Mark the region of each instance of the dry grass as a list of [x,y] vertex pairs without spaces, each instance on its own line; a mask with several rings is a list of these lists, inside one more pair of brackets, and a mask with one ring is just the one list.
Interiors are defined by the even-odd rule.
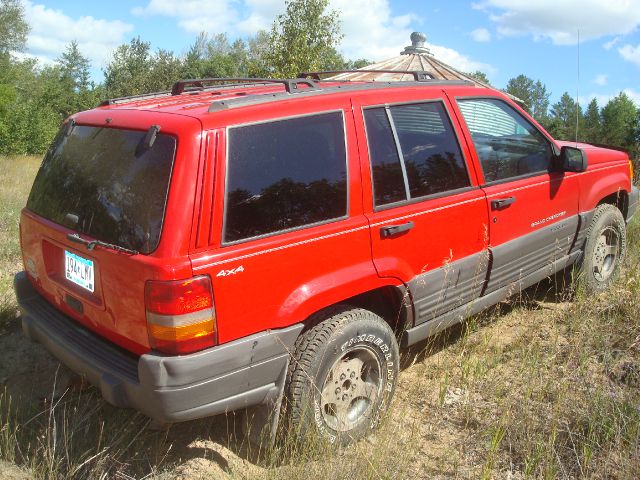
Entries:
[[148,421],[141,415],[107,406],[93,389],[79,392],[69,388],[69,374],[38,347],[29,345],[18,331],[10,285],[12,274],[21,267],[17,241],[17,218],[37,164],[37,159],[0,159],[0,187],[1,263],[0,290],[4,295],[0,318],[8,325],[0,334],[0,470],[10,478],[267,478],[271,479],[350,478],[640,478],[640,224],[636,221],[630,228],[630,249],[625,271],[613,289],[595,297],[578,291],[569,298],[549,280],[445,333],[404,353],[404,364],[392,409],[378,433],[342,451],[315,443],[298,444],[290,435],[276,449],[251,447],[240,433],[242,419],[233,415],[180,424],[160,433],[146,428]]
[[15,318],[17,311],[12,291],[12,281],[15,274],[23,268],[20,255],[18,234],[19,216],[21,208],[25,205],[30,188],[41,161],[40,157],[11,156],[13,157],[0,157],[0,331],[2,331],[3,325]]

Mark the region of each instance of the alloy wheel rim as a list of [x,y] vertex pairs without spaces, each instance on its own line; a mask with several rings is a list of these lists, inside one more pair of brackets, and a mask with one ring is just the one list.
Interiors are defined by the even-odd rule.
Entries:
[[350,431],[371,415],[371,411],[382,389],[382,367],[374,351],[365,346],[359,346],[344,353],[332,366],[328,373],[321,390],[321,410],[323,418],[328,426],[335,431],[344,433]]
[[613,226],[608,226],[602,230],[596,242],[592,258],[593,262],[593,274],[595,279],[600,282],[604,282],[610,278],[614,271],[619,256],[620,248],[620,236],[617,230]]

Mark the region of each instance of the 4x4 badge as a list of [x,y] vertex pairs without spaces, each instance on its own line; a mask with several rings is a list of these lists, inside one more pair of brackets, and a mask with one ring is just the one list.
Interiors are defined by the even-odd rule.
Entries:
[[237,274],[244,271],[244,266],[240,266],[234,269],[228,270],[223,269],[217,273],[216,277],[223,277]]

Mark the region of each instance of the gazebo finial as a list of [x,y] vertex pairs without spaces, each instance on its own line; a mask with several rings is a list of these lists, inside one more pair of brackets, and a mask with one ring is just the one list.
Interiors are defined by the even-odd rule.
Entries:
[[413,32],[410,37],[412,44],[411,46],[407,46],[401,53],[402,55],[421,54],[431,55],[430,51],[425,45],[426,39],[426,35],[421,32]]

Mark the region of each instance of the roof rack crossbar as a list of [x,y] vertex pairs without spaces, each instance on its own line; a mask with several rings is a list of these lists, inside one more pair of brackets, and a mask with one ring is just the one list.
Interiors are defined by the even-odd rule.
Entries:
[[200,90],[204,89],[206,84],[238,82],[245,84],[281,84],[285,86],[287,93],[295,93],[299,91],[298,85],[305,85],[310,89],[320,89],[315,80],[302,78],[288,79],[258,78],[223,78],[209,78],[181,80],[175,83],[171,91],[171,95],[178,95],[191,90],[190,87],[194,90]]
[[298,74],[298,78],[306,78],[310,77],[317,81],[321,81],[321,75],[355,74],[364,73],[377,73],[400,74],[406,74],[413,75],[415,81],[419,82],[424,81],[436,80],[436,78],[430,73],[423,71],[408,70],[364,69],[359,69],[355,70],[332,70],[324,71],[302,72]]

